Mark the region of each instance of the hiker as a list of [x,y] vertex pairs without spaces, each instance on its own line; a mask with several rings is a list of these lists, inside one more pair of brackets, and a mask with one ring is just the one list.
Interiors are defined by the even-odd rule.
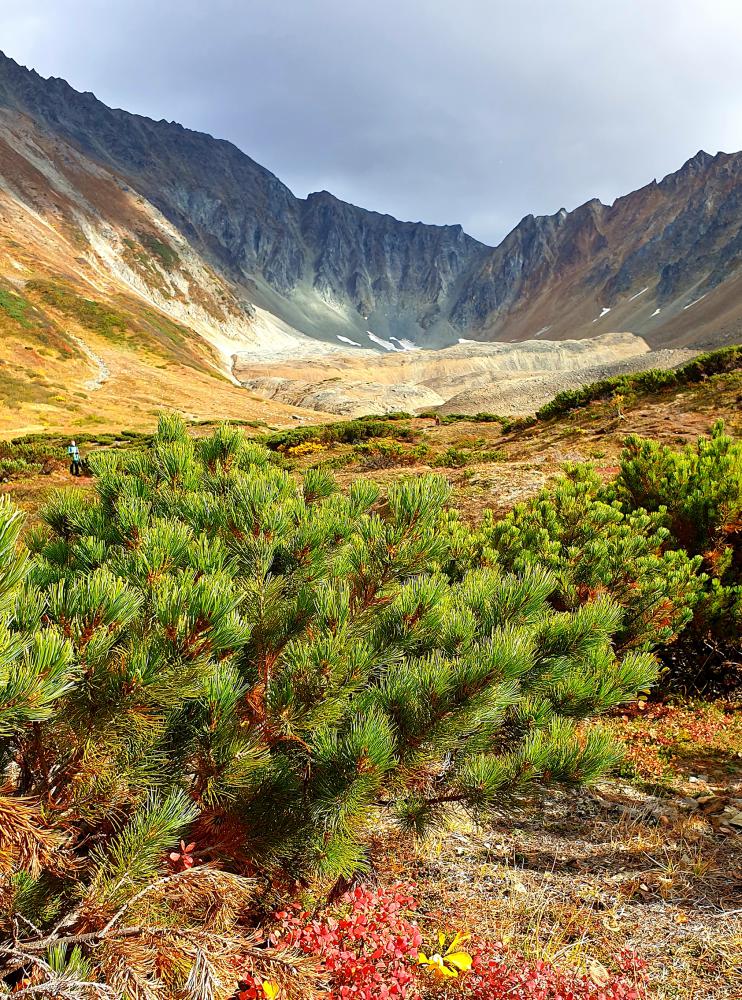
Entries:
[[67,453],[70,458],[70,474],[73,476],[79,476],[81,472],[81,461],[79,449],[74,440],[73,439],[67,449]]

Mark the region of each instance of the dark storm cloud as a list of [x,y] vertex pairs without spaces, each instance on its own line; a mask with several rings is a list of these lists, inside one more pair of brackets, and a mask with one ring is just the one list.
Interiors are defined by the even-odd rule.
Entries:
[[495,243],[526,213],[542,214],[573,207],[596,195],[607,201],[675,168],[701,147],[711,151],[742,148],[742,6],[738,0],[550,0],[457,0],[448,4],[434,0],[210,0],[129,0],[119,3],[84,0],[3,0],[0,10],[0,46],[11,56],[47,75],[64,76],[76,89],[91,90],[106,103],[157,118],[173,119],[230,140],[274,172],[299,195],[324,188],[349,201],[402,218],[461,225],[480,239]]

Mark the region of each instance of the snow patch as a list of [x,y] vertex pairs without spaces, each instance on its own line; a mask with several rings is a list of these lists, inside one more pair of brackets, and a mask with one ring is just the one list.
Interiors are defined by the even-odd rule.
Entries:
[[602,310],[599,316],[595,318],[592,322],[594,323],[601,319],[605,316],[611,311],[611,307],[602,307]]
[[344,343],[357,347],[361,347],[362,345],[355,341],[351,339],[341,335],[336,335],[338,340]]
[[649,286],[647,286],[629,298],[629,302],[633,301],[648,290]]
[[652,316],[653,317],[659,314],[661,310],[659,309],[661,308],[657,308],[653,313]]
[[551,325],[548,325],[542,328],[534,334],[534,338],[542,335],[547,332],[551,329]]
[[366,331],[370,340],[380,346],[387,351],[392,352],[400,352],[404,349],[393,344],[378,337],[370,331]]
[[696,304],[706,297],[706,292],[698,298],[692,301],[683,307],[683,310],[686,310],[692,306]]
[[411,341],[406,339],[401,339],[390,335],[389,341],[394,341],[399,344],[402,349],[406,351],[413,351],[418,350],[418,346]]

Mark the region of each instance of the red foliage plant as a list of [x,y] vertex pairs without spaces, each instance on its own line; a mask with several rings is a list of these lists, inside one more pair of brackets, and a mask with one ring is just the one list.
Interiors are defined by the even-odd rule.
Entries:
[[599,978],[581,974],[570,970],[562,970],[551,964],[540,960],[534,962],[516,961],[517,956],[486,957],[480,954],[475,956],[472,972],[463,984],[460,995],[471,1000],[643,1000],[647,996],[641,963],[635,961],[630,969],[621,959],[619,963],[624,971],[631,974],[631,979],[622,975],[614,976],[607,972]]
[[[269,943],[278,946],[290,946],[318,959],[327,1000],[421,1000],[422,996],[459,997],[469,1000],[646,1000],[644,962],[628,950],[615,957],[620,974],[611,974],[600,965],[601,976],[562,970],[544,961],[528,961],[497,944],[472,947],[472,970],[446,982],[434,981],[428,970],[416,964],[424,938],[413,916],[417,907],[413,886],[398,884],[388,888],[355,887],[335,905],[315,917],[296,904],[277,913]],[[262,996],[250,978],[254,991],[241,993],[241,998]]]
[[412,997],[416,994],[409,991],[415,976],[414,964],[423,938],[419,929],[408,915],[416,905],[409,886],[397,885],[388,888],[375,889],[356,887],[342,897],[338,906],[320,918],[313,918],[297,906],[276,914],[277,924],[272,935],[272,943],[292,946],[321,959],[323,971],[330,986],[327,1000],[381,1000]]

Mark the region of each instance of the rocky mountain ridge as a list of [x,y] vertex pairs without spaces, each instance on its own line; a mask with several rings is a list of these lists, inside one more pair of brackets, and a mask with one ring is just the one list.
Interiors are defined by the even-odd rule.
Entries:
[[[342,202],[324,191],[299,200],[278,178],[228,142],[163,121],[158,122],[107,107],[89,93],[80,94],[61,79],[46,79],[0,56],[0,107],[8,120],[38,130],[40,143],[60,142],[109,175],[124,191],[144,200],[202,261],[243,315],[233,321],[252,328],[254,347],[261,352],[282,349],[311,353],[316,347],[399,351],[406,347],[443,347],[464,338],[480,341],[582,338],[617,330],[631,331],[655,346],[720,343],[740,338],[742,316],[742,154],[698,154],[674,173],[608,205],[593,199],[573,211],[523,219],[497,248],[488,247],[466,235],[460,227],[404,222]],[[105,224],[107,206],[95,205]]]

